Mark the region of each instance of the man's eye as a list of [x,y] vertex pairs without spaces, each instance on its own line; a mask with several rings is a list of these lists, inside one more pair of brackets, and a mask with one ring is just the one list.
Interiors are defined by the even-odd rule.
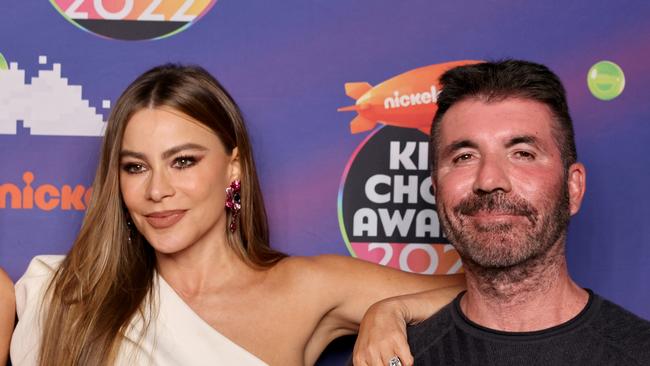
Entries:
[[122,168],[126,173],[131,174],[138,174],[144,172],[146,169],[144,165],[143,164],[135,163],[127,163],[122,165]]
[[515,154],[516,157],[528,160],[531,160],[535,158],[535,155],[530,152],[526,151],[519,151],[515,152]]
[[470,160],[472,158],[472,154],[468,153],[464,153],[455,157],[453,160],[454,163],[459,163],[461,162]]
[[175,168],[184,169],[192,166],[196,164],[197,160],[195,157],[189,156],[182,156],[175,159],[174,158],[173,167]]

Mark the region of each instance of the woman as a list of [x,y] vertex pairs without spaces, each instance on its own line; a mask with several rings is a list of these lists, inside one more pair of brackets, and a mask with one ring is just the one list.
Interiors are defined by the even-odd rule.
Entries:
[[[269,247],[266,215],[247,133],[238,107],[219,83],[202,68],[166,65],[148,71],[133,82],[120,97],[109,118],[90,203],[78,237],[67,257],[37,257],[17,285],[18,293],[26,293],[26,300],[19,299],[19,322],[11,345],[14,365],[211,364],[258,365],[263,364],[312,365],[331,339],[355,332],[368,306],[386,297],[458,284],[458,277],[434,277],[409,274],[343,257],[289,258]],[[452,290],[439,298],[435,307],[447,303],[456,291]]]
[[10,341],[14,326],[15,316],[15,302],[13,282],[2,268],[0,268],[0,365],[6,365],[8,358]]

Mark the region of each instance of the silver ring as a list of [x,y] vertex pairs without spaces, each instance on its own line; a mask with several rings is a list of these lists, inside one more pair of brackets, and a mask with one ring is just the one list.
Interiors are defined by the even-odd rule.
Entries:
[[389,366],[402,366],[402,364],[400,359],[398,356],[394,356],[389,360],[388,365]]

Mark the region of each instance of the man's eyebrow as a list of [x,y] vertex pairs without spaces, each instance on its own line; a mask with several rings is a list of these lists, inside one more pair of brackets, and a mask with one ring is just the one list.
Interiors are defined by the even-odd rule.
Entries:
[[[194,150],[207,151],[208,149],[201,145],[193,143],[188,143],[173,147],[163,152],[162,157],[164,160],[182,151],[187,150]],[[120,158],[127,157],[132,157],[137,159],[146,160],[145,154],[129,150],[123,149],[120,153]]]
[[539,141],[535,136],[529,135],[523,135],[519,136],[516,136],[511,138],[506,144],[506,148],[509,148],[516,145],[521,144],[526,144],[535,146],[539,146]]
[[452,142],[443,149],[441,156],[447,156],[453,153],[458,150],[465,148],[478,148],[478,145],[474,142],[470,140],[466,139],[461,139],[463,140],[457,140]]

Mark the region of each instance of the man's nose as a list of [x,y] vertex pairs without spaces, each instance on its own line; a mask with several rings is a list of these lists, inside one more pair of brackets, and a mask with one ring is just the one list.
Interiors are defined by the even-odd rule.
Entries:
[[174,186],[171,182],[167,172],[163,169],[157,169],[153,170],[148,183],[147,192],[147,198],[153,201],[159,202],[166,197],[172,196],[175,192]]
[[489,193],[497,191],[509,192],[512,189],[506,160],[496,157],[485,157],[480,163],[473,186],[473,191],[478,194],[481,193]]

